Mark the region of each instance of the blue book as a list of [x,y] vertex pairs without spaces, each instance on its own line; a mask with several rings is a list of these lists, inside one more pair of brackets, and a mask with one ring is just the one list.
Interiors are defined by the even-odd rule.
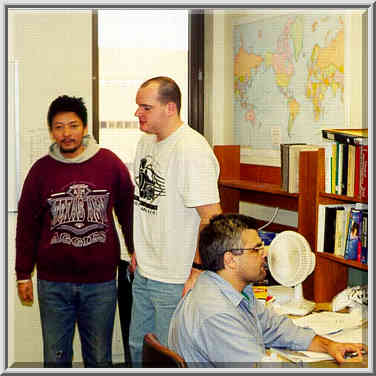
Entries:
[[362,221],[361,242],[361,258],[360,260],[362,264],[368,264],[368,210],[363,210],[362,213]]
[[360,261],[361,257],[361,238],[362,216],[362,210],[357,210],[359,209],[351,208],[348,229],[348,233],[346,243],[344,258],[347,260],[356,260]]

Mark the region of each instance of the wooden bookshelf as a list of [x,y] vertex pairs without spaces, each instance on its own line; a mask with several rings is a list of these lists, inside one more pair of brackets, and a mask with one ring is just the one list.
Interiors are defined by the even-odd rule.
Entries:
[[299,179],[299,193],[292,194],[281,190],[281,169],[278,167],[264,166],[240,163],[240,146],[227,145],[223,146],[215,146],[214,151],[219,161],[221,168],[219,187],[223,212],[239,212],[239,200],[294,211],[298,214],[298,228],[275,224],[268,226],[269,231],[295,230],[305,236],[316,256],[316,264],[315,271],[303,282],[304,296],[308,299],[312,299],[317,302],[324,302],[329,301],[339,292],[347,287],[349,267],[367,271],[369,266],[350,260],[346,260],[342,257],[324,252],[316,252],[317,224],[318,205],[335,203],[362,202],[356,198],[324,193],[325,179],[325,159],[324,148],[316,151],[305,151],[300,154]]
[[347,260],[342,256],[336,255],[326,252],[317,252],[317,257],[326,258],[333,261],[344,265],[362,270],[368,271],[368,265],[364,264],[361,263],[355,260]]
[[351,197],[342,195],[338,195],[330,193],[320,192],[319,196],[322,201],[326,200],[325,199],[325,198],[333,200],[331,201],[333,202],[353,202],[366,203],[369,201],[360,198],[358,197]]

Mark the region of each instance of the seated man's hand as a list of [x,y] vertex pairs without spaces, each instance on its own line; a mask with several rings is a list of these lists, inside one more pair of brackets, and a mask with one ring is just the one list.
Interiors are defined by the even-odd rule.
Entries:
[[[363,344],[359,343],[344,343],[336,342],[321,336],[316,335],[313,339],[308,349],[309,351],[324,352],[329,354],[339,363],[351,361],[357,361],[359,362],[363,360],[362,353],[367,353],[367,346]],[[357,353],[357,357],[347,358],[344,356],[348,353]]]
[[[338,363],[347,362],[362,362],[363,358],[362,354],[367,354],[367,346],[363,344],[359,343],[341,343],[332,341],[328,344],[328,348],[327,352],[335,358]],[[345,356],[348,354],[354,354],[351,356]]]

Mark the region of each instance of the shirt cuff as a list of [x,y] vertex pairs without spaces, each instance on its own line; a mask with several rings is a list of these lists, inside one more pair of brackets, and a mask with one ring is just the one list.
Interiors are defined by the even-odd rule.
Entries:
[[200,270],[205,270],[202,264],[198,264],[194,262],[192,264],[192,268],[194,268]]
[[24,283],[31,281],[31,279],[26,279],[22,280],[17,280],[17,284]]

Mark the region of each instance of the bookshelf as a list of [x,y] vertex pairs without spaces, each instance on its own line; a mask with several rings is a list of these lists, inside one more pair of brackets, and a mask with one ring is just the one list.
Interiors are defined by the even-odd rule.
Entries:
[[324,193],[325,181],[325,154],[324,149],[313,151],[305,151],[300,154],[299,171],[299,193],[289,193],[281,190],[281,175],[280,167],[265,166],[240,163],[240,145],[224,145],[213,147],[221,168],[219,180],[219,188],[223,212],[239,212],[239,200],[294,211],[298,214],[298,228],[277,224],[271,224],[266,230],[278,232],[285,230],[297,231],[305,236],[316,256],[316,264],[315,271],[303,282],[304,296],[308,299],[312,299],[316,302],[328,302],[339,292],[347,287],[349,267],[367,271],[368,266],[352,260],[346,260],[342,257],[323,252],[316,252],[318,205],[323,204],[361,202],[358,198],[332,194]]

